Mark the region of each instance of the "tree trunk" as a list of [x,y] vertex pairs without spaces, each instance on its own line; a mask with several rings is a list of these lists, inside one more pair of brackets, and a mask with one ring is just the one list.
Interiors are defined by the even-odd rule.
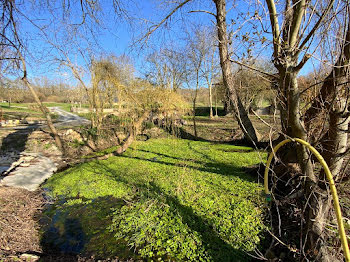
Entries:
[[199,68],[197,68],[196,77],[196,87],[194,96],[193,101],[193,120],[194,136],[196,140],[198,137],[196,122],[196,102],[198,93],[199,81]]
[[150,113],[149,111],[145,111],[143,114],[136,122],[133,126],[130,132],[128,137],[127,137],[122,146],[117,149],[114,153],[116,155],[120,155],[125,152],[132,143],[134,140],[137,134],[139,133],[141,128],[144,121],[149,117]]
[[195,92],[195,98],[193,100],[193,126],[195,139],[199,138],[198,137],[196,122],[196,105],[197,93],[197,89]]
[[326,161],[329,166],[332,173],[336,180],[341,178],[344,174],[341,171],[345,155],[347,149],[350,117],[348,91],[350,70],[349,66],[350,62],[350,22],[348,26],[340,55],[331,72],[327,77],[322,86],[318,95],[305,115],[307,126],[311,125],[315,117],[323,111],[329,112],[328,126],[329,126],[327,133],[321,142],[324,149],[323,154]]
[[217,91],[214,93],[216,93],[215,98],[215,117],[218,117],[218,112],[217,97]]
[[213,108],[212,93],[212,86],[210,83],[209,88],[209,104],[210,110],[209,114],[210,118],[213,118]]
[[220,59],[220,63],[222,70],[223,76],[223,80],[225,87],[229,92],[230,101],[231,101],[233,108],[234,115],[240,127],[243,132],[245,138],[252,143],[255,144],[259,142],[259,135],[257,131],[254,127],[249,117],[247,112],[243,106],[236,89],[234,85],[233,70],[232,65],[230,61],[230,56],[228,50],[228,39],[226,21],[226,0],[213,0],[216,6],[217,14],[216,14],[219,48]]
[[206,79],[209,91],[209,114],[210,118],[213,118],[213,103],[212,99],[213,101],[212,96],[212,80],[209,80],[208,76],[207,75]]
[[33,87],[29,82],[26,77],[26,73],[22,79],[22,80],[27,87],[30,91],[33,96],[35,101],[38,105],[41,111],[44,115],[47,121],[47,124],[54,138],[56,145],[63,155],[65,155],[65,150],[61,139],[54,125],[53,125],[51,117],[49,112],[47,108],[43,105],[35,91]]

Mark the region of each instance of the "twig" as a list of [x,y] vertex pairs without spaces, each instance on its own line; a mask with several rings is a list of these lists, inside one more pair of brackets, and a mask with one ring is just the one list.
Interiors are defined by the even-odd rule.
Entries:
[[296,253],[300,254],[299,250],[290,246],[291,245],[288,245],[283,242],[277,237],[268,229],[267,230],[271,235],[273,237],[281,244],[286,247],[291,251],[295,253]]

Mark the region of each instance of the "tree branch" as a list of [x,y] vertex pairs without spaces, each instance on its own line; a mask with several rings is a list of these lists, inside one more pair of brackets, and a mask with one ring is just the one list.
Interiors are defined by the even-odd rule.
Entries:
[[215,17],[217,16],[213,13],[205,10],[192,10],[194,11],[189,11],[189,13],[193,13],[200,12],[209,14]]
[[295,70],[299,71],[311,57],[311,54],[306,53],[300,62],[295,68]]
[[270,18],[271,25],[273,33],[273,38],[274,54],[275,58],[277,58],[280,52],[280,41],[279,36],[280,38],[280,32],[277,14],[276,8],[274,0],[266,0],[267,5],[269,10]]
[[292,24],[291,29],[289,42],[289,46],[292,48],[294,47],[297,41],[297,39],[301,23],[305,8],[306,2],[305,0],[293,0],[293,4],[297,1],[297,2],[293,8],[294,9],[293,16]]
[[[277,80],[278,78],[278,76],[276,75],[265,72],[259,69],[243,63],[230,59],[230,61],[237,64],[245,67],[249,69],[257,72],[267,76],[273,79],[273,80]],[[271,80],[272,79],[268,80],[271,81]]]
[[306,37],[305,38],[299,47],[299,52],[304,48],[307,43],[314,34],[316,30],[317,30],[324,19],[330,10],[333,4],[334,4],[334,0],[331,0],[329,4],[322,14],[317,22]]
[[149,36],[153,33],[163,24],[179,9],[183,7],[186,4],[193,0],[185,0],[185,1],[181,3],[177,6],[162,20],[157,24],[151,27],[147,33],[139,40],[139,42],[143,41],[145,39],[149,38]]

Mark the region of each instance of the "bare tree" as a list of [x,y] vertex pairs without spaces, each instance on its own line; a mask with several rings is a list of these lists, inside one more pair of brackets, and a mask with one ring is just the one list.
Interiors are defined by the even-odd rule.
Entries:
[[145,74],[147,79],[148,79],[157,85],[162,86],[165,88],[171,88],[176,91],[182,85],[185,80],[186,68],[186,62],[181,48],[177,48],[177,49],[169,47],[165,49],[162,49],[158,52],[154,52],[149,55],[147,59],[147,66]]
[[211,119],[213,116],[213,96],[212,87],[214,79],[218,76],[219,63],[217,57],[217,47],[216,49],[217,42],[215,37],[216,33],[212,28],[204,27],[201,30],[205,37],[201,40],[206,42],[201,46],[204,48],[203,52],[204,56],[203,65],[201,68],[201,74],[205,80],[208,88],[209,94],[209,115]]
[[[339,53],[338,60],[329,76],[325,80],[319,94],[307,111],[304,119],[300,105],[302,91],[298,84],[298,74],[315,51],[310,51],[311,48],[318,47],[323,39],[318,36],[323,36],[321,28],[328,30],[336,16],[333,12],[340,5],[340,10],[348,10],[348,2],[340,2],[336,4],[334,0],[326,2],[318,1],[314,3],[306,1],[285,1],[284,6],[284,13],[278,14],[275,0],[266,0],[269,11],[273,40],[273,61],[278,72],[278,79],[279,103],[281,114],[281,123],[283,132],[289,136],[314,141],[309,132],[313,124],[311,120],[321,111],[327,114],[329,128],[327,132],[328,138],[319,144],[327,153],[325,157],[335,176],[339,176],[340,166],[342,166],[347,140],[347,134],[349,119],[347,114],[348,98],[346,98],[346,86],[348,82],[349,72],[349,12],[345,12],[344,21],[347,25]],[[310,254],[317,257],[317,261],[333,261],[325,244],[326,239],[325,232],[325,225],[329,215],[330,204],[326,187],[322,179],[314,173],[310,156],[304,147],[298,146],[297,151],[298,161],[307,179],[303,187],[308,204],[305,208],[307,215],[306,243]],[[317,3],[322,9],[315,9]]]
[[28,88],[37,104],[47,120],[47,124],[55,140],[57,147],[61,150],[64,155],[65,152],[64,147],[61,139],[54,125],[53,124],[49,110],[45,107],[39,98],[34,88],[30,82],[27,77],[27,67],[26,60],[24,54],[25,48],[22,40],[19,34],[17,24],[18,15],[19,11],[18,11],[14,1],[3,0],[1,3],[2,5],[3,29],[1,33],[1,39],[9,53],[11,57],[3,57],[2,59],[8,60],[19,69],[23,72],[22,78],[21,78],[26,87]]
[[[229,44],[230,43],[227,30],[226,17],[227,12],[226,7],[226,0],[213,0],[214,5],[215,3],[216,14],[205,10],[194,10],[190,12],[201,12],[206,13],[215,17],[218,37],[218,41],[221,67],[225,86],[229,93],[235,118],[237,121],[246,139],[255,145],[259,140],[259,135],[257,131],[254,127],[249,117],[248,113],[243,106],[236,88],[234,82],[232,66],[230,61]],[[176,2],[176,6],[170,10],[168,14],[158,23],[151,26],[147,32],[140,40],[147,40],[151,35],[153,33],[168,21],[174,15],[193,0],[184,0],[186,1]]]

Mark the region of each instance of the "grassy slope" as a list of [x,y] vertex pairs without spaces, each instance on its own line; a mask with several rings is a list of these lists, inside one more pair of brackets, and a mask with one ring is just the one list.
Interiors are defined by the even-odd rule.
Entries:
[[[80,224],[85,243],[77,246],[77,251],[94,252],[101,255],[117,255],[124,257],[173,259],[179,261],[187,260],[200,261],[244,261],[246,257],[242,251],[251,251],[259,244],[261,233],[264,227],[262,222],[263,200],[261,196],[262,188],[243,172],[241,168],[260,162],[259,154],[247,148],[227,145],[167,138],[169,139],[154,139],[144,142],[136,142],[122,157],[113,157],[107,160],[86,163],[57,174],[47,181],[44,187],[50,189],[54,197],[63,199],[64,204],[56,207],[64,216],[55,226],[59,228],[60,236],[65,235],[67,218]],[[130,251],[130,246],[135,253]],[[114,211],[109,210],[113,207]]]

